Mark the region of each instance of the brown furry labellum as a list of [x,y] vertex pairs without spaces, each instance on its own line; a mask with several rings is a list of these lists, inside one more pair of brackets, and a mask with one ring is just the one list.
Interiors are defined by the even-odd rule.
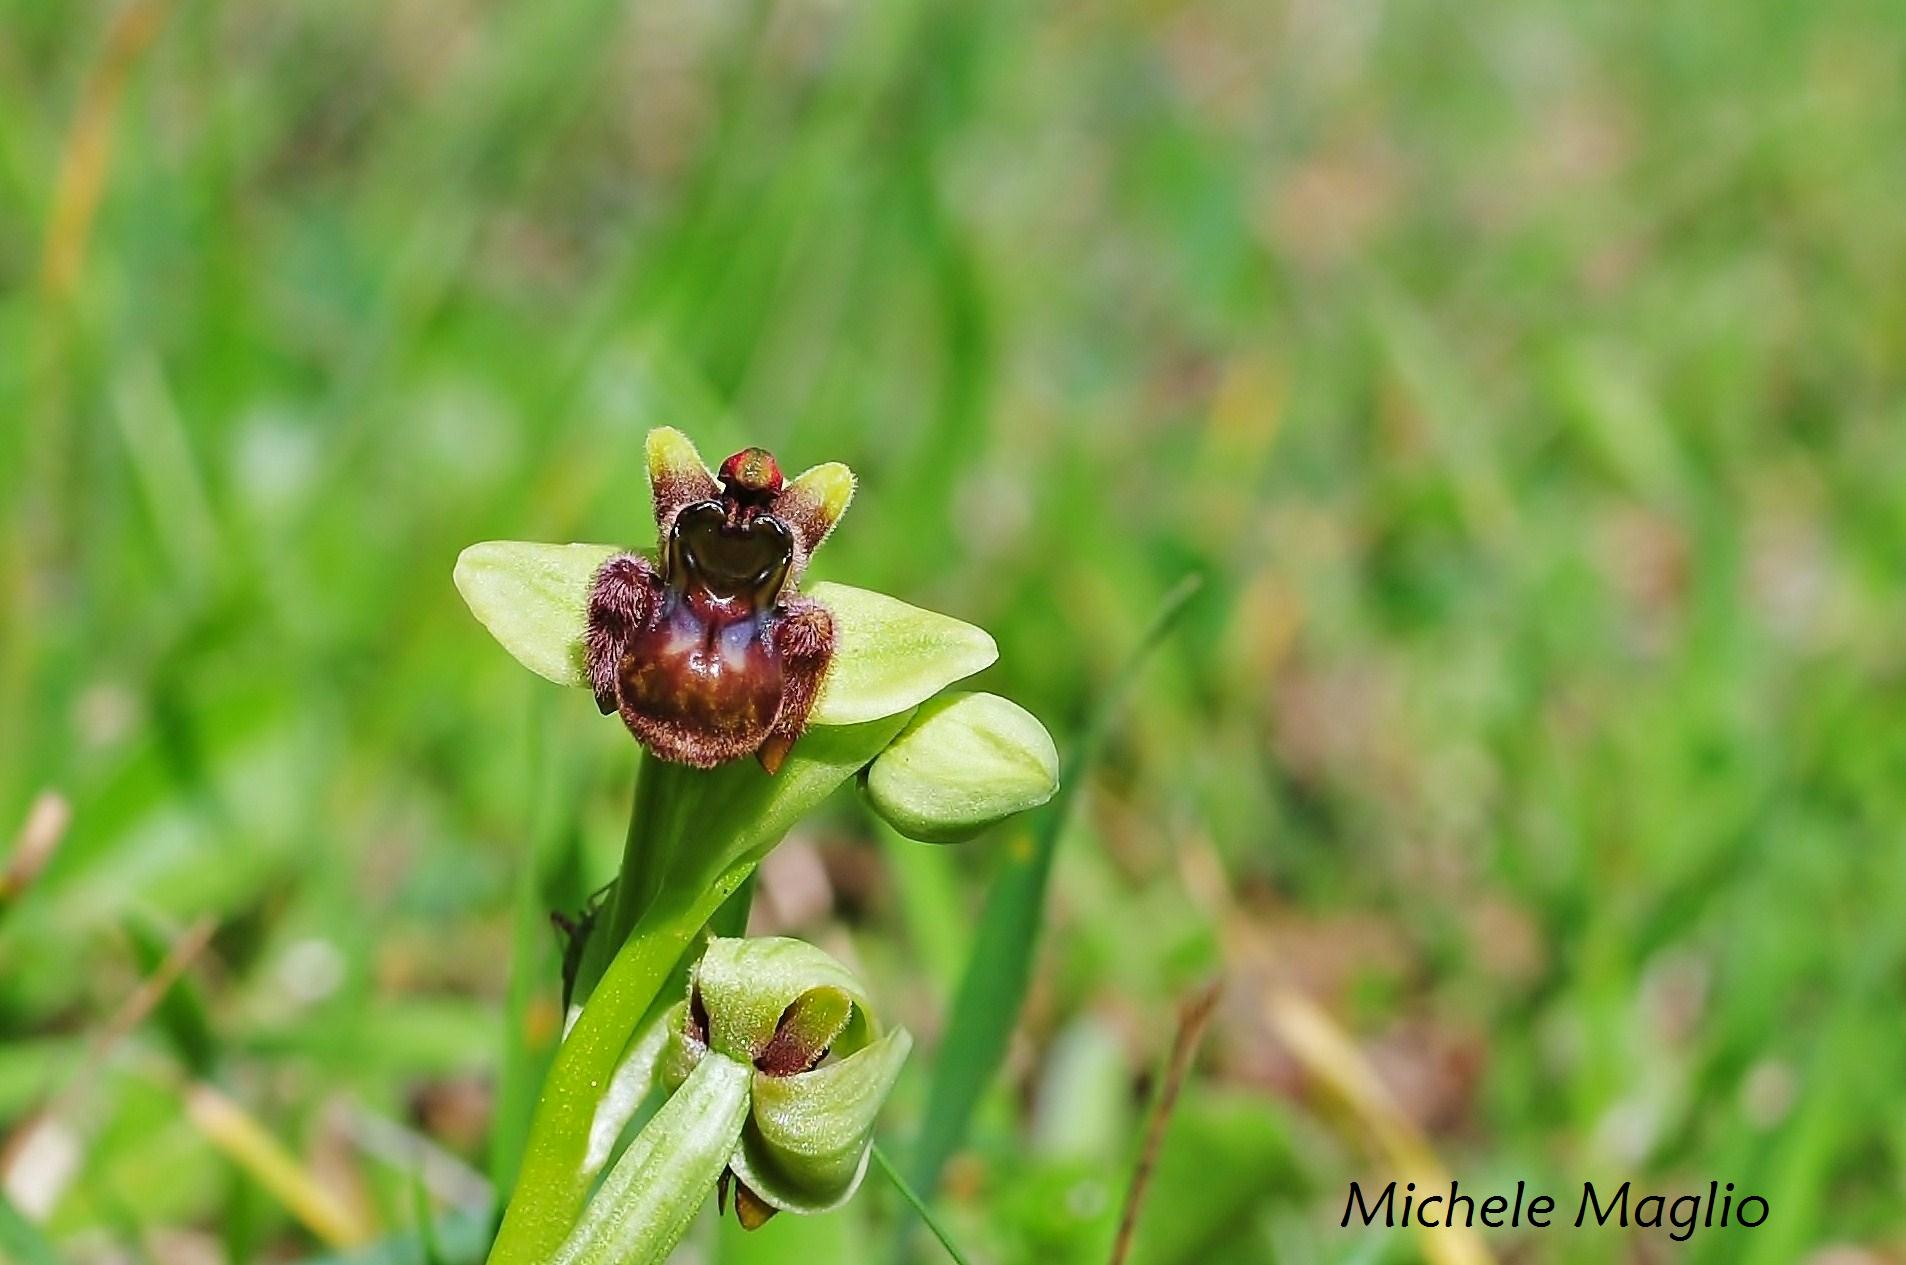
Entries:
[[831,660],[835,642],[833,621],[825,608],[795,591],[799,575],[846,505],[853,483],[843,466],[822,466],[785,485],[777,462],[766,449],[748,448],[731,455],[712,476],[680,433],[663,430],[650,438],[649,459],[660,559],[629,553],[614,555],[598,569],[589,595],[585,644],[590,681],[602,712],[616,711],[637,740],[659,759],[706,769],[753,753],[772,774],[803,731]]

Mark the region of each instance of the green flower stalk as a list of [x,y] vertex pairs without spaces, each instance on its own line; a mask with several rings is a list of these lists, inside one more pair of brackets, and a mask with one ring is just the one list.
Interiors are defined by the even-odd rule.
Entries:
[[[799,818],[856,775],[868,805],[906,836],[932,842],[956,841],[1049,798],[1056,788],[1056,755],[1046,730],[1024,709],[992,695],[941,691],[993,663],[998,650],[984,630],[882,594],[833,583],[801,584],[809,560],[843,514],[856,486],[846,467],[830,462],[785,481],[771,454],[745,448],[711,471],[677,430],[652,431],[647,448],[657,545],[651,553],[603,545],[488,542],[464,550],[454,580],[475,616],[518,661],[550,682],[589,689],[603,714],[615,714],[643,751],[620,875],[569,961],[578,1004],[536,1107],[517,1183],[491,1256],[492,1265],[540,1265],[570,1240],[622,1127],[633,1113],[661,1047],[636,1039],[709,918]],[[784,1181],[764,1152],[728,1165],[751,1199],[773,1208],[815,1206],[820,1195]],[[703,1117],[733,1109],[730,1074],[697,1067],[679,1082]],[[772,1113],[754,1112],[751,1127],[763,1138],[773,1135]],[[769,1102],[785,1089],[755,1086],[752,1102]]]

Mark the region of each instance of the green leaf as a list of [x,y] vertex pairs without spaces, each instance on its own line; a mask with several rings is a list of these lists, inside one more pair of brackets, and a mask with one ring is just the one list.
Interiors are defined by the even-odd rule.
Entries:
[[748,1109],[752,1068],[713,1052],[700,1061],[681,1086],[643,1128],[611,1170],[570,1235],[550,1259],[550,1265],[661,1265],[709,1196],[732,1153]]
[[1033,715],[1012,701],[987,693],[952,693],[924,703],[907,726],[867,770],[863,785],[869,802],[881,816],[907,837],[926,842],[958,842],[1014,814],[1045,804],[1057,790],[1059,759],[1050,734]]
[[[998,657],[994,640],[982,629],[879,593],[837,584],[815,584],[809,595],[826,606],[835,621],[837,645],[828,676],[809,721],[816,726],[855,725],[906,711],[945,687],[990,665]],[[472,612],[508,652],[529,669],[558,685],[587,686],[583,641],[587,593],[597,567],[619,549],[605,545],[489,541],[467,547],[456,562],[453,580]]]
[[604,1093],[591,1125],[584,1170],[591,1178],[607,1163],[624,1130],[654,1088],[658,1069],[669,1042],[669,1032],[664,1015],[657,1015],[631,1042]]
[[975,1106],[999,1068],[1027,992],[1053,858],[1082,784],[1145,658],[1168,633],[1198,587],[1197,577],[1188,577],[1167,596],[1149,628],[1088,719],[1058,794],[1041,818],[1034,848],[1010,854],[990,890],[975,933],[973,947],[935,1063],[922,1129],[909,1164],[911,1185],[929,1197],[947,1161],[963,1141]]
[[587,593],[595,572],[605,559],[620,551],[614,546],[591,544],[547,544],[512,541],[489,541],[470,546],[461,552],[453,572],[454,583],[475,616],[510,654],[536,674],[560,685],[587,686],[582,640]]
[[880,1169],[903,1199],[940,1242],[948,1255],[958,1265],[970,1265],[968,1258],[948,1231],[926,1203],[893,1164],[879,1145],[875,1144],[870,1150],[874,1165]]
[[599,1112],[620,1110],[614,1103],[604,1104],[633,1033],[695,935],[744,876],[736,873],[729,882],[652,910],[642,929],[622,946],[559,1048],[536,1105],[515,1188],[488,1258],[492,1265],[542,1265],[567,1238],[582,1214],[596,1171],[590,1145]]
[[948,685],[986,668],[997,659],[997,644],[984,630],[948,616],[919,608],[885,594],[822,581],[807,592],[834,616],[837,643],[833,662],[810,722],[822,725],[851,724],[897,713],[923,702]]

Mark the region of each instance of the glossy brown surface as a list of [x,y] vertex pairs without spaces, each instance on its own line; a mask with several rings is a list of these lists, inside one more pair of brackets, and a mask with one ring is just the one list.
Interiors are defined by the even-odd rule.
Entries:
[[[603,711],[616,710],[637,739],[663,760],[708,768],[756,752],[772,773],[802,729],[832,651],[832,621],[813,603],[787,595],[801,549],[793,528],[773,511],[767,498],[782,485],[778,467],[766,450],[746,449],[724,461],[718,495],[677,504],[658,491],[658,525],[665,532],[659,566],[635,555],[620,555],[602,567],[590,596],[588,646],[591,677]],[[689,488],[695,481],[684,476],[675,481]]]

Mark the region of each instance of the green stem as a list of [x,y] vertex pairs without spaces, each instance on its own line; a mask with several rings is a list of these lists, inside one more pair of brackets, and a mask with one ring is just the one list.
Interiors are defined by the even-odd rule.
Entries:
[[[683,956],[704,926],[752,873],[755,865],[800,817],[878,755],[910,718],[910,709],[872,721],[820,728],[806,735],[777,775],[768,776],[753,761],[738,761],[705,772],[645,759],[639,779],[624,860],[627,871],[590,944],[601,945],[584,963],[583,979],[599,968],[600,977],[553,1061],[532,1119],[514,1191],[489,1259],[491,1265],[545,1265],[582,1215],[597,1170],[587,1162],[592,1126],[632,1040],[675,974]],[[730,913],[746,921],[740,902]]]
[[628,828],[618,877],[584,949],[574,989],[576,1003],[585,1003],[605,970],[662,891],[682,833],[681,809],[692,797],[684,793],[683,778],[694,776],[693,772],[644,756],[638,765]]
[[626,941],[600,980],[556,1056],[536,1108],[515,1190],[489,1258],[490,1265],[543,1265],[566,1239],[584,1207],[594,1173],[585,1163],[593,1119],[632,1035],[702,926],[752,869],[752,863],[730,871],[716,885],[651,906],[637,933]]
[[619,877],[605,919],[605,943],[613,954],[639,923],[650,905],[661,895],[678,846],[691,832],[684,817],[695,799],[689,790],[700,771],[657,760],[645,754],[641,759]]
[[758,874],[752,867],[733,893],[710,920],[708,927],[711,936],[737,938],[746,936]]

